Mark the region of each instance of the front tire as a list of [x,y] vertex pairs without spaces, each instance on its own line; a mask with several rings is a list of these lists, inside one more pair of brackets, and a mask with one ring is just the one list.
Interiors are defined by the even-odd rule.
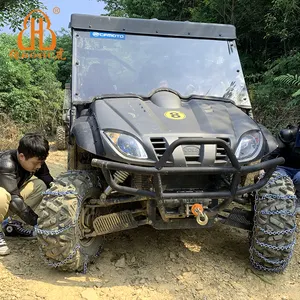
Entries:
[[257,192],[257,196],[255,200],[254,213],[254,224],[251,237],[250,256],[250,260],[253,267],[262,271],[279,273],[285,270],[293,254],[293,250],[296,239],[296,201],[294,185],[292,181],[288,176],[284,176],[275,171],[266,185]]
[[[100,188],[95,188],[97,185],[97,178],[93,174],[85,172],[67,172],[58,176],[51,187],[46,193],[39,207],[42,212],[38,220],[38,228],[42,230],[38,232],[37,237],[42,256],[47,264],[62,271],[83,271],[88,262],[93,262],[101,248],[103,239],[102,237],[95,237],[88,239],[80,239],[81,233],[79,220],[78,220],[84,201],[89,198],[99,197],[100,193]],[[46,231],[56,231],[69,226],[70,228],[56,235],[48,235]]]

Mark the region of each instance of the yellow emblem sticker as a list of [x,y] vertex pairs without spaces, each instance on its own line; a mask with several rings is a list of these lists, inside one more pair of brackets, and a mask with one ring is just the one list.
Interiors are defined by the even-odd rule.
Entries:
[[179,111],[168,111],[164,113],[164,116],[167,118],[175,120],[181,120],[186,118],[186,115],[183,113]]

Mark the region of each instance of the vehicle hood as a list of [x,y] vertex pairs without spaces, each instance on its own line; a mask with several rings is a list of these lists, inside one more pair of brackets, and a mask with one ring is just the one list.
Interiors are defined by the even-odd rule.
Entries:
[[113,99],[98,100],[94,102],[94,116],[100,129],[105,130],[114,130],[128,132],[142,140],[148,137],[172,137],[176,138],[183,137],[226,137],[231,139],[231,146],[237,143],[242,134],[250,130],[259,129],[258,125],[247,115],[240,109],[230,102],[216,101],[197,99],[191,99],[188,101],[181,101],[180,105],[174,105],[174,109],[170,104],[167,108],[162,105],[158,105],[150,100],[145,101],[138,98],[111,98]]

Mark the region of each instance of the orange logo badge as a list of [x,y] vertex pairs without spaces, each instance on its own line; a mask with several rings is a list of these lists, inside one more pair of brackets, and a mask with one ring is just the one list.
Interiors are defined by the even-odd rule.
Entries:
[[[34,39],[36,34],[39,35],[39,50],[44,51],[50,51],[55,49],[56,47],[56,36],[55,32],[51,29],[50,30],[51,23],[49,17],[42,11],[38,9],[32,11],[25,17],[23,25],[24,29],[19,33],[18,38],[18,46],[20,50],[28,51],[33,50],[35,50],[35,41]],[[43,43],[44,35],[44,22],[43,18],[39,18],[38,26],[38,30],[35,29],[35,23],[36,19],[30,16],[35,12],[40,12],[45,18],[47,26],[46,29],[51,33],[52,41],[50,46],[49,47],[45,47]],[[29,47],[25,47],[22,40],[24,32],[28,29],[27,24],[30,17],[31,17],[30,23],[30,45]]]
[[[57,38],[55,32],[51,28],[51,23],[48,15],[39,9],[35,9],[30,12],[24,19],[23,26],[24,29],[19,33],[17,41],[18,50],[14,49],[10,51],[9,56],[13,59],[27,59],[32,58],[60,60],[67,60],[63,55],[63,50],[61,47],[59,50],[55,51],[57,43]],[[45,31],[50,33],[51,42],[50,45],[44,45],[44,37]],[[28,46],[24,45],[23,40],[24,33],[29,31],[29,39],[30,45]],[[36,19],[33,15],[34,13],[38,13],[43,16]],[[37,35],[39,43],[37,48],[35,41]]]

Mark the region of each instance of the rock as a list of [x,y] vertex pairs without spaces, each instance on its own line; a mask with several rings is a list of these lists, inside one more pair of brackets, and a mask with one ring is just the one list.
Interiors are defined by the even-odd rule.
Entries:
[[115,266],[116,267],[120,268],[124,268],[126,267],[126,263],[125,258],[123,255],[119,260],[116,261]]
[[103,283],[97,282],[96,284],[95,282],[95,287],[98,288],[99,288],[103,287]]
[[146,282],[147,281],[143,278],[142,278],[139,283],[141,284],[145,284]]
[[131,263],[135,263],[136,262],[136,258],[133,256],[131,259]]
[[162,280],[163,279],[159,276],[156,276],[155,278],[156,282],[160,283]]
[[99,299],[98,295],[97,294],[94,290],[90,289],[86,290],[85,290],[81,293],[81,297],[84,299],[89,300],[95,300]]
[[191,268],[189,266],[185,266],[185,270],[188,272],[191,272]]
[[35,292],[36,297],[38,297],[44,299],[48,296],[47,295],[45,292],[41,291],[36,291],[38,292]]
[[171,251],[169,255],[170,259],[175,259],[176,257],[176,255],[172,252]]
[[246,296],[247,292],[247,289],[242,285],[238,283],[233,281],[234,282],[231,282],[232,287],[239,292],[244,293]]
[[198,282],[195,286],[195,290],[198,291],[202,291],[204,289],[203,284],[199,282],[199,284]]

